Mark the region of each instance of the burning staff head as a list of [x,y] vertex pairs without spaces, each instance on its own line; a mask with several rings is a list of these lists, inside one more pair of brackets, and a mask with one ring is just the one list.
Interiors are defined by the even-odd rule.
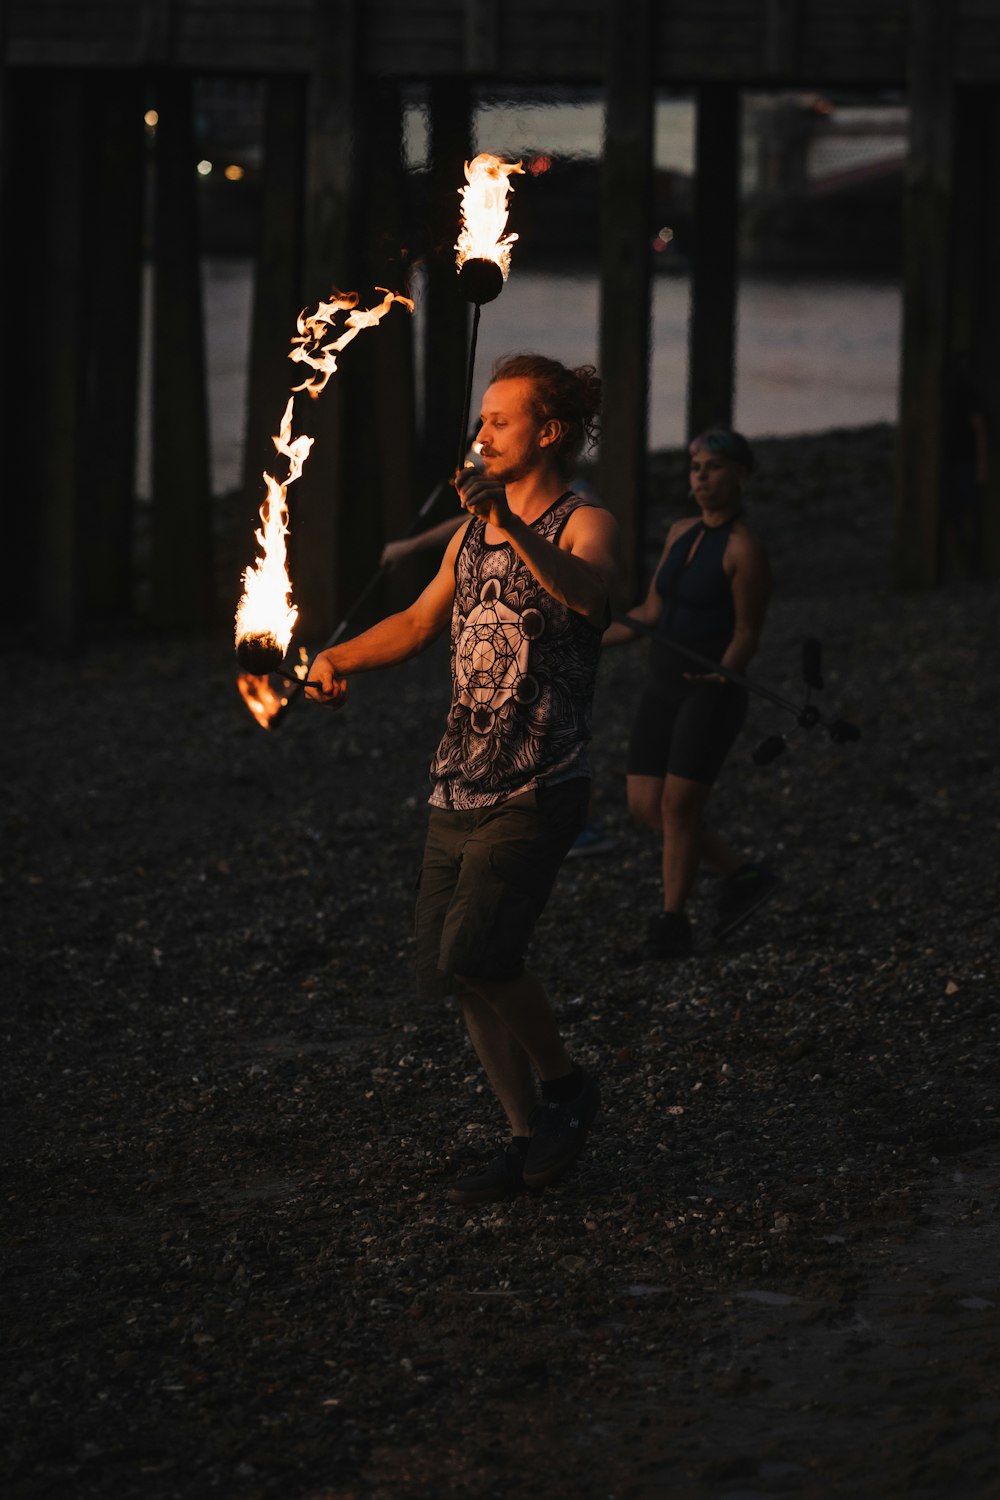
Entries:
[[515,233],[504,234],[508,217],[507,198],[511,190],[509,176],[524,172],[520,163],[506,163],[489,153],[482,153],[465,165],[466,184],[460,191],[462,202],[462,226],[456,246],[459,281],[466,300],[479,306],[498,297],[509,272],[511,247],[518,237]]
[[[243,574],[244,592],[236,612],[236,651],[243,670],[256,678],[280,670],[299,613],[291,601],[291,584],[287,566],[288,486],[300,476],[315,439],[303,433],[292,439],[292,423],[295,394],[305,390],[312,399],[318,397],[337,368],[337,355],[365,328],[377,325],[396,301],[413,310],[412,300],[378,287],[384,294],[383,301],[372,309],[358,309],[358,295],[334,293],[331,302],[321,302],[313,314],[300,313],[289,359],[307,365],[314,373],[297,386],[289,398],[274,444],[277,451],[288,459],[289,471],[283,483],[264,472],[267,495],[260,509],[261,527],[254,533],[262,554]],[[345,330],[335,339],[328,340],[338,313],[347,313]]]
[[476,347],[481,306],[499,296],[509,271],[511,247],[518,237],[515,233],[505,234],[508,215],[507,201],[511,175],[524,172],[520,163],[506,163],[489,153],[482,153],[465,165],[466,184],[460,191],[462,202],[462,227],[455,247],[460,288],[466,300],[474,304],[475,310],[467,364],[466,392],[460,440],[458,467],[462,468],[467,448]]

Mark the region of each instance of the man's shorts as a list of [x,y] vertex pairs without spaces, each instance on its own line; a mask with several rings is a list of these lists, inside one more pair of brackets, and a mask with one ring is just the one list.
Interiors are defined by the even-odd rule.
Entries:
[[714,783],[745,719],[748,701],[746,690],[736,683],[692,683],[678,691],[662,692],[653,684],[644,691],[633,722],[626,764],[627,774],[662,778],[670,774],[708,785]]
[[522,974],[526,947],[552,888],[561,863],[586,822],[590,781],[580,777],[524,792],[495,806],[473,810],[431,809],[416,908],[416,935],[418,978],[422,994],[440,994],[454,975],[495,980],[513,980]]

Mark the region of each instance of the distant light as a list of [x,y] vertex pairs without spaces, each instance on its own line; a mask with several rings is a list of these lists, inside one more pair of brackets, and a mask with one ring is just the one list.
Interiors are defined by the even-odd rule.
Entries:
[[199,175],[206,176],[210,175],[213,169],[213,165],[210,161],[203,159],[197,163],[197,171]]
[[536,157],[528,163],[528,172],[536,176],[543,174],[551,169],[552,163],[551,157],[543,154]]
[[144,122],[147,127],[154,129],[158,125],[159,119],[158,112],[154,109],[148,109],[144,115]]
[[671,228],[666,226],[659,229],[657,238],[661,240],[665,246],[667,244],[673,239],[673,232]]
[[224,175],[226,179],[234,182],[242,180],[245,174],[244,168],[237,164],[229,164],[224,171]]

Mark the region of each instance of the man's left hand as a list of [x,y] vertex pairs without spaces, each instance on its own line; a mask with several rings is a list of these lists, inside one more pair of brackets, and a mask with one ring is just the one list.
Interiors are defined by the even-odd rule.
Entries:
[[470,514],[483,519],[498,529],[507,531],[513,518],[508,504],[505,487],[501,482],[470,468],[458,472],[454,481],[463,508]]

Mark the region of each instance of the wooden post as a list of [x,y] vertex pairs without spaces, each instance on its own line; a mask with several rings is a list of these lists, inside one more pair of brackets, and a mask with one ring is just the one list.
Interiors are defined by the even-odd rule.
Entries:
[[[352,236],[358,232],[354,164],[356,101],[360,62],[357,0],[313,0],[314,68],[308,84],[303,263],[303,303],[311,308],[335,289],[349,292],[357,264],[352,252]],[[314,644],[330,634],[349,603],[353,587],[350,553],[343,543],[348,508],[359,501],[351,492],[343,457],[351,434],[346,420],[343,372],[337,371],[318,400],[305,402],[304,424],[296,420],[296,431],[308,431],[316,440],[302,476],[289,493],[291,532],[289,554],[295,599],[300,612],[295,639]],[[353,346],[344,352],[344,367],[354,356]]]
[[605,11],[607,32],[606,116],[602,166],[602,243],[600,365],[605,394],[602,419],[598,482],[601,494],[617,514],[622,536],[621,597],[626,602],[635,597],[643,574],[649,393],[651,217],[652,204],[655,10],[652,0],[636,0],[625,7],[610,2]]
[[[983,525],[983,567],[992,578],[1000,577],[1000,381],[996,377],[996,352],[1000,345],[1000,288],[995,268],[1000,258],[1000,193],[991,191],[985,194],[984,253],[980,263],[982,296],[978,324],[978,339],[973,352],[973,373],[983,394],[989,449]],[[982,89],[982,140],[985,182],[996,184],[1000,177],[1000,99],[994,86]]]
[[[402,306],[393,307],[376,332],[358,341],[364,362],[359,381],[348,388],[353,431],[365,436],[352,446],[352,465],[358,489],[374,479],[376,492],[366,510],[366,523],[354,543],[359,566],[374,572],[384,542],[407,532],[418,504],[413,318]],[[365,92],[364,138],[367,147],[363,174],[366,283],[407,295],[410,290],[410,249],[406,243],[404,166],[402,153],[403,107],[399,83],[389,80],[372,80]]]
[[694,245],[688,347],[688,438],[712,426],[731,427],[733,418],[736,307],[738,280],[738,229],[740,206],[740,104],[738,87],[734,84],[711,82],[697,88],[694,201]]
[[908,156],[904,183],[903,310],[902,357],[896,463],[894,575],[897,586],[906,589],[929,588],[939,581],[946,375],[951,343],[951,217],[953,201],[955,89],[953,73],[954,8],[928,0],[912,0],[907,9],[908,100],[910,115]]
[[[61,167],[57,170],[49,104],[58,105],[61,75],[44,80],[36,70],[0,69],[3,104],[0,208],[5,226],[18,219],[17,232],[0,233],[0,372],[5,397],[0,404],[0,448],[4,456],[4,481],[0,486],[0,514],[7,555],[18,560],[0,591],[0,615],[13,631],[38,622],[44,560],[41,556],[43,507],[50,488],[50,444],[54,436],[65,442],[73,428],[75,405],[61,411],[49,386],[52,349],[40,337],[40,310],[48,306],[56,283],[50,261],[52,235],[49,228],[62,192]],[[71,331],[77,307],[72,231],[69,225],[68,286],[60,288],[60,297],[68,295]],[[57,353],[63,358],[69,346],[59,337]],[[28,202],[37,206],[33,213],[19,211]],[[65,185],[73,193],[72,172]],[[46,425],[51,414],[56,432]]]
[[[464,164],[472,155],[472,92],[466,79],[435,79],[429,87],[430,153],[429,196],[423,303],[423,430],[421,472],[422,488],[427,490],[454,470],[464,403],[467,349],[470,325],[469,304],[459,295],[454,247],[460,230],[460,191],[465,182]],[[477,413],[478,390],[473,395],[473,405]],[[480,391],[486,372],[478,375]]]
[[964,378],[986,425],[990,449],[980,534],[976,545],[974,513],[977,497],[955,492],[961,481],[961,464],[973,458],[973,444],[966,454],[953,453],[946,459],[943,478],[943,506],[968,507],[943,550],[943,566],[951,560],[962,570],[970,561],[961,555],[961,527],[977,552],[976,565],[995,577],[1000,570],[1000,384],[995,377],[996,348],[1000,333],[1000,304],[995,267],[1000,257],[1000,199],[988,186],[1000,180],[1000,107],[994,87],[965,85],[957,89],[955,107],[955,159],[951,267],[952,322],[949,377],[957,381]]
[[79,479],[82,466],[82,346],[85,335],[84,226],[88,141],[86,95],[82,73],[48,72],[42,92],[46,105],[47,124],[42,209],[45,227],[38,287],[39,308],[55,297],[59,298],[58,336],[48,341],[35,397],[46,402],[39,449],[38,618],[44,640],[63,649],[79,643],[82,616],[80,555],[82,523]]
[[156,98],[158,110],[154,244],[152,549],[150,563],[150,613],[155,624],[171,628],[206,627],[213,613],[211,494],[205,356],[196,191],[197,186],[191,77],[178,72],[162,71],[157,81]]
[[86,207],[86,291],[89,327],[82,354],[85,369],[84,424],[81,443],[83,461],[80,479],[86,523],[82,534],[83,604],[88,619],[122,618],[133,611],[136,426],[136,372],[139,358],[144,188],[145,184],[144,81],[140,73],[107,74],[100,71],[87,80],[95,117],[93,176]]
[[[240,569],[251,563],[255,555],[253,536],[267,488],[262,477],[265,470],[281,478],[285,475],[273,443],[292,386],[301,380],[302,368],[288,360],[297,315],[305,303],[302,281],[303,156],[305,133],[305,93],[301,77],[277,76],[266,80],[266,90],[259,232],[256,257],[243,474],[244,503],[240,509],[244,557]],[[238,596],[238,578],[232,579],[234,596]]]

